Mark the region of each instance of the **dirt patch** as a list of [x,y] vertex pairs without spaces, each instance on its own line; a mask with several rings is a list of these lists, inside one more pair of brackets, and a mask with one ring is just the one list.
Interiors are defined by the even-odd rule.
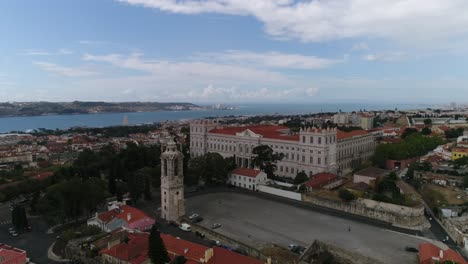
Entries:
[[297,255],[291,252],[284,248],[274,245],[263,248],[261,251],[264,255],[269,256],[270,256],[272,260],[272,264],[297,264],[298,262],[299,255]]
[[436,192],[442,195],[447,205],[460,205],[465,203],[468,202],[468,194],[464,191],[458,188],[453,187],[449,186],[442,186],[433,184],[429,184],[423,187],[425,188],[425,189]]

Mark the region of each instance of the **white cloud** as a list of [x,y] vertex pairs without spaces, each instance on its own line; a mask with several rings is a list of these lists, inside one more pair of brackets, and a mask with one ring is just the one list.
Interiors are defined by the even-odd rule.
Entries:
[[232,50],[221,53],[203,53],[198,57],[194,57],[197,59],[214,61],[218,61],[226,63],[247,64],[261,67],[291,69],[320,69],[329,67],[337,63],[342,62],[342,60],[337,60],[315,57],[317,56],[309,56],[297,54],[288,54],[276,52],[257,53],[248,51],[243,51]]
[[317,42],[331,40],[362,37],[379,38],[430,45],[435,45],[441,41],[450,42],[451,38],[465,38],[468,31],[468,1],[464,0],[339,0],[317,1],[271,0],[145,0],[117,0],[130,4],[153,8],[168,12],[186,14],[217,13],[235,15],[252,16],[263,23],[268,34],[278,38],[293,38],[308,42]]
[[33,62],[33,64],[46,71],[47,71],[60,75],[70,77],[84,77],[97,75],[98,73],[94,71],[78,68],[66,67],[62,66],[49,62]]
[[384,61],[391,62],[400,61],[406,58],[407,57],[405,53],[401,52],[389,52],[389,53],[369,54],[364,55],[363,58],[364,60],[369,61]]
[[378,59],[377,55],[373,54],[368,54],[364,56],[364,60],[369,61],[376,61]]
[[133,53],[129,55],[114,54],[104,55],[98,55],[84,54],[83,60],[88,61],[108,63],[117,67],[149,73],[174,80],[180,78],[186,77],[208,81],[215,79],[246,81],[271,80],[271,82],[284,80],[284,76],[277,72],[236,65],[213,63],[201,61],[187,61],[179,62],[149,59],[145,59],[141,53]]
[[367,43],[363,42],[358,42],[360,43],[355,43],[352,48],[352,50],[358,51],[369,50],[369,45],[368,47]]
[[306,93],[308,96],[312,96],[311,97],[316,95],[318,93],[319,89],[316,87],[310,87],[312,88],[308,88],[306,91]]
[[65,48],[63,48],[56,51],[47,51],[35,49],[31,49],[25,50],[23,54],[29,56],[45,56],[64,55],[68,55],[73,54],[73,51],[70,50]]

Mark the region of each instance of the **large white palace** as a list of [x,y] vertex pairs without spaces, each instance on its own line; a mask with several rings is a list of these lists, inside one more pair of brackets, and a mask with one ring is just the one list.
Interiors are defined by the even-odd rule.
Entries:
[[322,172],[330,172],[342,175],[350,171],[372,156],[376,145],[374,136],[364,130],[345,132],[332,128],[321,129],[317,128],[308,128],[302,129],[297,133],[291,133],[289,128],[284,126],[268,125],[232,126],[223,126],[211,120],[201,120],[190,123],[190,152],[192,157],[201,156],[209,152],[215,152],[220,154],[224,157],[235,157],[236,163],[239,167],[252,168],[253,166],[251,161],[253,157],[252,150],[259,145],[269,145],[275,152],[284,154],[284,159],[278,162],[276,174],[282,176],[294,178],[298,172],[303,171],[310,175]]

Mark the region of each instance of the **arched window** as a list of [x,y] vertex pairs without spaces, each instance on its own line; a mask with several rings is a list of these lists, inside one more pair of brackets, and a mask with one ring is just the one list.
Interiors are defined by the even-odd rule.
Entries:
[[178,170],[179,168],[178,169],[179,166],[177,157],[174,161],[174,175],[177,176],[178,176]]
[[164,159],[163,166],[163,173],[164,171],[163,176],[167,176],[167,161],[168,160]]

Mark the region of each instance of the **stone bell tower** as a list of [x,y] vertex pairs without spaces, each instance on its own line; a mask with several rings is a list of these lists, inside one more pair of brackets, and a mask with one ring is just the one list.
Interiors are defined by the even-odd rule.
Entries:
[[162,218],[171,221],[178,221],[181,216],[185,215],[183,174],[183,154],[178,150],[175,142],[171,138],[165,147],[164,145],[161,157],[161,213]]

